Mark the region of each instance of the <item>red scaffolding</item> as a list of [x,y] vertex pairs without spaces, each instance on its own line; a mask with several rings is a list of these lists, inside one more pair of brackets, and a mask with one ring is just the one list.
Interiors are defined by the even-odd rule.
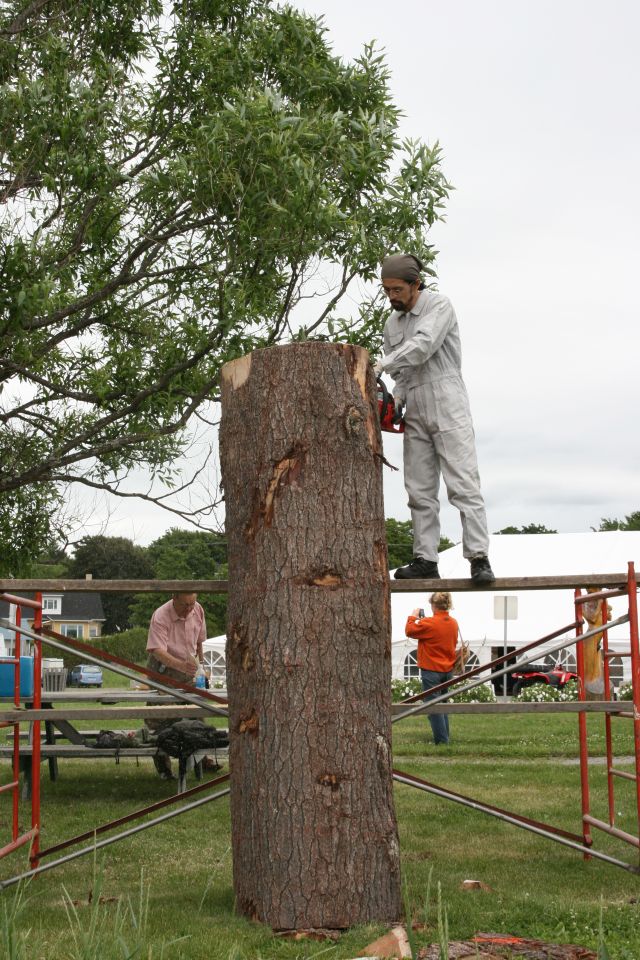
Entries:
[[[632,562],[626,574],[515,579],[496,581],[494,589],[562,589],[593,583],[601,592],[583,594],[579,588],[574,591],[574,621],[518,650],[519,661],[514,664],[512,652],[465,673],[463,691],[527,666],[536,658],[538,649],[543,643],[547,652],[559,651],[575,643],[579,678],[579,703],[556,705],[577,708],[582,800],[582,834],[576,834],[470,798],[394,769],[395,780],[487,814],[582,852],[585,858],[593,857],[638,874],[640,867],[594,849],[591,828],[598,829],[640,850],[640,654],[637,601],[637,576]],[[610,689],[608,631],[615,626],[629,623],[630,647],[622,655],[631,659],[632,710],[625,704],[611,700],[596,704],[587,704],[583,641],[602,635],[605,691]],[[80,652],[88,659],[128,676],[131,669],[149,675],[150,686],[172,693],[184,702],[193,702],[189,688],[175,691],[164,685],[181,686],[106,652],[42,629],[41,593],[35,601],[0,593],[0,599],[35,609],[34,632],[22,628],[19,612],[15,628],[17,637],[23,634],[33,640],[35,649],[33,707],[41,707],[41,660],[40,637],[59,649]],[[17,809],[19,769],[18,723],[5,723],[1,726],[13,726],[13,780],[0,788],[0,792],[13,794],[13,840],[0,851],[1,856],[31,841],[31,861],[33,869],[0,884],[4,886],[90,852],[91,846],[38,869],[39,857],[88,838],[86,833],[40,853],[38,843],[40,819],[40,722],[34,720],[32,764],[32,829],[19,837]],[[608,822],[594,817],[591,812],[587,713],[594,707],[605,716],[608,804]],[[206,592],[226,592],[228,584],[218,581],[190,582],[106,581],[93,583],[91,587],[108,590],[197,589]],[[614,782],[618,779],[635,782],[636,833],[620,830],[615,824]],[[614,766],[612,727],[613,722],[633,722],[635,774]],[[393,723],[418,712],[462,706],[446,704],[452,683],[461,683],[459,677],[429,691],[429,704],[419,703],[427,694],[418,694],[404,702],[402,712],[393,718]],[[583,631],[583,603],[601,601],[603,613],[602,626]],[[607,602],[611,597],[627,597],[628,612],[607,624]],[[397,591],[428,589],[435,585],[431,582],[398,583],[390,585]],[[454,591],[475,589],[469,581],[441,581],[437,586]],[[4,659],[14,665],[14,703],[19,707],[19,656]],[[100,833],[149,811],[152,807],[99,828]],[[63,588],[82,591],[88,587],[76,581],[56,582]],[[228,794],[227,789],[196,802],[195,806]],[[126,831],[100,843],[112,843],[131,834]],[[200,704],[202,699],[219,700],[215,695],[198,691]],[[41,588],[43,582],[24,582],[27,589]],[[164,816],[173,816],[190,809],[192,804]],[[512,709],[513,705],[496,703],[496,707]],[[518,708],[538,706],[534,704],[518,704]],[[203,785],[189,792],[195,793],[207,788]],[[464,704],[472,713],[474,704]],[[222,783],[224,776],[209,785]]]
[[[231,775],[226,774],[112,821],[96,826],[80,835],[64,840],[45,850],[40,850],[40,804],[41,722],[37,715],[42,708],[41,685],[41,642],[49,644],[64,652],[81,653],[85,659],[134,680],[144,678],[150,687],[171,695],[178,701],[203,707],[213,714],[226,714],[226,699],[214,693],[165,676],[106,651],[95,648],[76,639],[63,636],[42,625],[42,600],[39,592],[36,601],[1,593],[0,599],[17,606],[16,625],[3,620],[2,625],[16,631],[15,656],[0,659],[12,664],[15,672],[14,705],[21,709],[19,636],[27,637],[34,645],[34,692],[24,696],[33,707],[24,711],[25,718],[0,723],[0,727],[13,727],[13,780],[0,788],[0,792],[13,791],[13,841],[0,851],[3,856],[31,841],[30,869],[0,882],[0,890],[80,857],[227,795],[229,787],[213,793],[213,788],[227,782]],[[31,757],[22,760],[30,763],[32,820],[32,829],[18,838],[20,752],[18,748],[21,722],[30,723]],[[179,807],[152,820],[100,841],[97,836],[167,806],[179,803]],[[41,866],[40,859],[89,839],[93,841],[79,850]],[[36,610],[31,630],[21,626],[20,604]],[[204,791],[207,796],[190,799]]]
[[[549,652],[556,652],[575,643],[578,679],[578,723],[582,816],[582,835],[571,834],[553,825],[535,821],[512,811],[506,811],[397,770],[392,773],[396,781],[466,806],[583,852],[586,859],[594,857],[639,874],[640,866],[616,858],[594,848],[591,827],[596,828],[640,850],[640,655],[637,600],[637,580],[634,564],[630,561],[625,582],[612,578],[616,586],[609,588],[605,587],[597,593],[583,593],[579,588],[574,591],[575,622],[518,649],[518,656],[523,658],[513,663],[513,651],[470,670],[464,676],[464,685],[460,687],[460,676],[402,701],[408,708],[393,718],[392,723],[425,710],[424,700],[428,697],[428,709],[448,712],[447,698],[456,684],[456,692],[466,691],[513,671],[523,669],[536,658],[538,648],[543,644]],[[609,661],[614,654],[608,649],[608,630],[615,626],[629,623],[630,647],[622,655],[631,659],[632,711],[614,700],[607,700],[600,704],[605,717],[605,727],[608,799],[608,822],[594,817],[591,812],[590,772],[587,715],[588,709],[584,649],[584,640],[602,637],[604,685],[607,697],[611,696]],[[633,722],[635,774],[614,767],[612,725],[618,718]],[[635,782],[635,834],[615,826],[614,778]],[[582,605],[588,602],[600,602],[602,606],[602,624],[584,632]],[[626,596],[629,610],[614,621],[608,622],[608,599]],[[566,638],[568,630],[575,630],[575,638]],[[551,648],[546,645],[555,640]]]
[[[634,565],[630,562],[626,588],[583,594],[579,588],[575,592],[576,619],[581,620],[579,610],[586,602],[597,602],[601,604],[602,618],[602,645],[604,690],[608,693],[611,689],[609,662],[613,654],[608,648],[608,600],[613,597],[626,596],[628,603],[629,647],[622,651],[616,651],[614,655],[631,659],[631,709],[605,713],[605,728],[608,816],[606,821],[593,816],[591,810],[590,770],[587,719],[585,713],[579,714],[579,727],[583,836],[585,845],[592,845],[592,827],[604,832],[640,850],[640,656],[636,586]],[[635,798],[636,830],[634,834],[616,827],[615,778],[635,782]],[[635,773],[630,773],[615,766],[612,725],[619,721],[633,724]],[[583,644],[578,642],[576,646],[579,682],[579,699],[584,702],[587,698]],[[581,636],[582,628],[579,624],[576,635]]]
[[[0,795],[10,794],[12,802],[11,827],[11,840],[0,849],[1,858],[30,843],[30,859],[37,867],[38,861],[40,826],[40,721],[34,722],[30,727],[33,738],[32,766],[31,773],[32,784],[31,797],[31,829],[20,833],[20,769],[21,761],[19,747],[21,721],[0,721],[0,727],[12,728],[13,751],[11,781],[0,785]],[[20,660],[23,632],[21,628],[23,606],[35,610],[33,621],[34,631],[42,628],[42,596],[38,592],[35,600],[2,593],[0,599],[16,607],[15,626],[10,626],[15,632],[13,657],[0,657],[0,663],[10,663],[13,668],[13,695],[15,708],[21,707],[21,679]],[[33,673],[33,694],[30,698],[36,710],[41,707],[41,645],[39,639],[33,639],[34,654]]]

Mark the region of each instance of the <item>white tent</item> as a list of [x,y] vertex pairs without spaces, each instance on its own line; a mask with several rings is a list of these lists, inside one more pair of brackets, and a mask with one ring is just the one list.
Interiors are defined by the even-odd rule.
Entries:
[[226,642],[226,635],[216,636],[203,641],[203,652],[205,663],[205,667],[209,672],[210,678],[214,683],[217,681],[225,682],[226,676],[225,646]]
[[[525,535],[495,535],[491,537],[490,558],[496,577],[525,577],[601,573],[626,573],[628,562],[632,560],[640,571],[640,532],[615,531],[593,533]],[[569,590],[531,591],[498,593],[497,595],[517,597],[517,619],[506,620],[506,647],[516,649],[574,622],[573,592]],[[486,662],[503,653],[505,638],[504,602],[498,601],[496,611],[495,591],[472,592],[453,595],[453,615],[459,622],[461,633],[478,662]],[[403,635],[407,617],[417,606],[429,611],[428,597],[424,594],[392,594],[392,667],[394,679],[416,674],[414,666],[416,643]],[[439,570],[442,578],[469,578],[469,563],[463,558],[461,544],[440,553]],[[624,625],[610,630],[609,645],[612,650],[629,648],[629,626]],[[622,676],[629,677],[629,659],[616,658],[612,662],[612,678],[618,683]],[[543,645],[535,661],[551,666],[558,660],[559,654],[546,655]],[[614,619],[626,612],[625,597],[611,600]],[[574,666],[574,647],[570,646],[560,661]],[[575,631],[567,630],[567,637],[575,635]]]
[[[626,574],[628,561],[634,561],[640,571],[640,532],[616,531],[594,533],[523,535],[495,535],[491,537],[490,558],[497,577],[524,577],[600,573]],[[573,592],[569,590],[528,591],[501,593],[486,591],[455,594],[453,616],[458,620],[463,638],[469,643],[472,653],[471,664],[486,662],[503,654],[505,642],[504,604],[499,601],[496,612],[496,596],[517,597],[517,618],[506,621],[506,647],[516,649],[574,622]],[[404,630],[407,617],[415,607],[422,607],[429,613],[428,596],[423,593],[392,594],[392,674],[395,679],[418,675],[415,665],[416,642],[405,637]],[[214,680],[226,681],[225,635],[207,639],[203,645],[205,662]],[[442,578],[469,578],[469,563],[463,558],[461,544],[440,553],[439,568]],[[574,646],[568,646],[566,653],[546,654],[544,644],[535,660],[551,668],[557,661],[575,667]],[[610,630],[609,643],[612,650],[628,648],[629,628],[625,625]],[[623,676],[629,677],[629,662],[628,658],[611,661],[612,677],[617,684]],[[611,600],[614,619],[626,611],[625,598]],[[572,637],[575,631],[568,629],[565,636]]]

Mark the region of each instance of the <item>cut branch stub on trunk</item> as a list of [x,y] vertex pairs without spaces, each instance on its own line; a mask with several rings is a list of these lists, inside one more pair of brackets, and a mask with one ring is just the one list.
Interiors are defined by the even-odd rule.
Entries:
[[221,467],[225,494],[230,580],[227,644],[234,883],[239,910],[279,930],[340,929],[368,921],[396,921],[400,915],[399,852],[392,791],[390,735],[390,603],[382,489],[382,452],[374,378],[365,349],[348,345],[309,343],[262,350],[222,367]]

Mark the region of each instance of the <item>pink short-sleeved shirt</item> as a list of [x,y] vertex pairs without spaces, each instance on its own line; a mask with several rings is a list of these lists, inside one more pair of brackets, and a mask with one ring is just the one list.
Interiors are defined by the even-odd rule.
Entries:
[[149,629],[146,651],[152,652],[156,650],[163,651],[174,657],[184,660],[197,655],[197,642],[206,640],[206,628],[204,612],[202,607],[198,602],[183,619],[176,614],[172,599],[154,611],[152,616]]

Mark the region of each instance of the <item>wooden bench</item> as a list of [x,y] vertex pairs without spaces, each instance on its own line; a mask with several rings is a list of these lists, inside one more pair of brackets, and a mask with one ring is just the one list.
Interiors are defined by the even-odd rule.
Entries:
[[[42,743],[40,747],[41,761],[56,759],[114,759],[118,762],[125,758],[153,758],[157,752],[157,747],[152,745],[118,748],[102,748],[77,744]],[[33,744],[20,744],[19,750],[21,771],[24,777],[22,793],[23,800],[31,796],[31,759],[33,751]],[[194,772],[197,780],[202,778],[202,760],[213,752],[210,748],[197,751],[192,755]],[[178,793],[184,792],[186,788],[187,764],[179,762]],[[0,748],[0,760],[13,760],[13,746],[3,744]],[[228,758],[228,748],[215,748],[216,756],[221,759]],[[51,780],[57,780],[57,770],[50,769]]]
[[[177,719],[192,718],[206,719],[215,716],[227,716],[228,712],[225,704],[213,704],[209,702],[204,706],[176,702],[174,697],[151,690],[106,688],[89,690],[79,689],[43,693],[41,707],[25,706],[15,707],[8,697],[0,706],[0,719],[7,722],[29,724],[31,737],[34,722],[41,721],[41,759],[48,762],[50,778],[56,781],[58,773],[58,759],[109,759],[154,757],[158,748],[152,744],[121,748],[99,748],[87,744],[87,740],[97,735],[98,730],[84,730],[77,725],[78,721],[91,720],[103,729],[114,729],[113,721],[130,720],[143,723],[150,719]],[[23,731],[20,731],[20,767],[24,774],[23,795],[30,793],[32,744],[21,742]],[[199,751],[194,755],[196,760],[194,766],[196,777],[201,777],[201,760],[214,752],[216,756],[228,756],[226,748],[218,747]],[[0,747],[0,759],[12,760],[13,748],[6,739]],[[182,761],[179,765],[178,789],[181,793],[186,787],[186,765]]]
[[[41,756],[43,760],[53,756],[61,758],[114,757],[134,756],[139,757],[153,757],[158,750],[155,746],[149,745],[127,748],[101,748],[90,746],[84,746],[76,744],[52,744],[42,743],[40,747]],[[13,746],[3,744],[0,748],[0,759],[10,759],[13,755]],[[33,752],[33,744],[20,744],[19,751],[21,757],[30,757]]]
[[[84,739],[95,739],[104,728],[88,730],[83,729],[79,731]],[[116,732],[120,734],[133,735],[141,738],[141,728],[133,729],[122,729],[118,728]],[[60,740],[66,740],[70,738],[58,729],[53,732],[56,744]],[[30,731],[22,730],[19,735],[21,741],[26,741],[30,739],[31,735]],[[41,729],[41,739],[46,743],[46,731]]]

